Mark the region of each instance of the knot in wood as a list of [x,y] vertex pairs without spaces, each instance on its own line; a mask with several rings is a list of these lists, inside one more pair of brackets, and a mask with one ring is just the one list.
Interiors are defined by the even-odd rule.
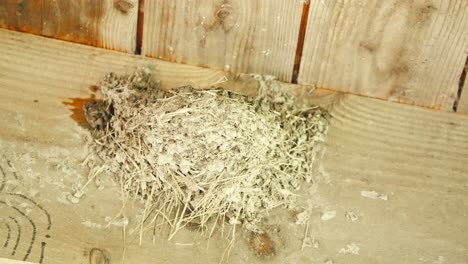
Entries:
[[115,8],[121,12],[123,14],[127,14],[131,8],[133,8],[134,5],[130,2],[122,0],[118,0],[114,1],[114,8]]
[[226,31],[227,32],[234,27],[237,22],[237,16],[235,15],[234,8],[231,4],[222,4],[218,9],[215,14],[215,15],[219,22],[222,26],[225,32]]

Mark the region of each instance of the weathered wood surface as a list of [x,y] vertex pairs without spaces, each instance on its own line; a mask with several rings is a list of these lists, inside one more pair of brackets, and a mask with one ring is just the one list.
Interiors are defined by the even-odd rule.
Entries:
[[43,1],[23,1],[5,0],[0,3],[0,27],[21,31],[37,34],[42,34]]
[[13,0],[0,1],[0,27],[31,33],[37,34],[59,39],[116,50],[134,53],[136,45],[136,35],[138,4],[138,0],[100,0],[96,1],[92,0],[23,0],[19,1]]
[[310,84],[342,91],[401,102],[447,110],[451,110],[457,95],[459,77],[468,53],[468,2],[464,0],[447,1],[443,0],[424,1],[420,0],[407,1],[403,0],[333,1],[311,0],[310,11],[299,78],[299,83]]
[[[314,100],[326,103],[333,117],[328,137],[316,166],[316,184],[304,187],[302,201],[306,207],[313,206],[310,216],[309,232],[319,243],[317,248],[300,249],[305,227],[292,224],[289,216],[271,218],[268,225],[278,231],[274,234],[281,241],[273,258],[268,259],[268,263],[303,263],[332,261],[339,263],[467,263],[466,230],[468,230],[468,117],[349,95],[330,94]],[[62,194],[72,191],[73,186],[86,181],[87,170],[80,165],[87,153],[85,147],[87,131],[78,126],[70,117],[70,111],[62,102],[71,98],[88,97],[90,93],[87,87],[98,82],[105,73],[111,71],[123,72],[140,65],[152,65],[157,71],[164,87],[176,86],[189,83],[204,87],[224,76],[222,72],[165,62],[8,31],[0,30],[0,112],[0,182],[3,186],[0,194],[0,257],[21,260],[37,262],[50,263],[101,263],[107,258],[113,263],[121,262],[122,254],[122,228],[108,219],[119,214],[121,205],[118,187],[106,178],[104,190],[98,190],[92,183],[79,204],[67,203]],[[159,230],[153,245],[152,235],[144,236],[142,246],[138,245],[138,236],[130,233],[136,222],[139,204],[126,208],[129,219],[124,263],[218,263],[227,243],[217,235],[212,238],[209,247],[190,230],[184,230],[172,241],[165,240],[165,229]],[[230,263],[262,263],[266,260],[257,258],[250,249],[245,234],[241,233],[231,254]],[[362,196],[361,191],[375,191],[383,195],[373,199]],[[321,215],[328,211],[335,211],[337,216],[327,221],[321,220]],[[17,227],[21,227],[21,236],[14,256],[12,252],[18,235]],[[9,233],[9,245],[3,247]]]
[[0,264],[33,264],[35,263],[30,262],[14,260],[10,259],[2,258],[0,258]]
[[217,1],[198,0],[194,1],[176,0],[145,0],[143,41],[142,54],[173,62],[184,63],[217,69],[222,69],[236,73],[257,73],[274,75],[287,82],[291,81],[300,23],[303,3],[299,1],[263,0]]

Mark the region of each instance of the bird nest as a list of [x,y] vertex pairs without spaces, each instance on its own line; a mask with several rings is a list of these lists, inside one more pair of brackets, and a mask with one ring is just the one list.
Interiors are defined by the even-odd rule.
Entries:
[[261,219],[271,210],[278,207],[294,208],[296,199],[295,193],[303,182],[311,182],[313,178],[312,171],[317,143],[323,141],[328,123],[325,112],[315,106],[300,109],[293,98],[278,82],[269,77],[255,76],[260,84],[259,94],[253,98],[220,89],[201,90],[185,87],[164,91],[154,79],[150,70],[143,68],[129,75],[108,74],[100,84],[104,102],[87,105],[85,109],[89,123],[94,127],[92,147],[93,152],[98,158],[93,162],[112,174],[128,196],[142,199],[146,205],[143,219],[149,224],[159,221],[167,222],[171,229],[170,238],[184,226],[196,224],[203,230],[213,230],[219,222],[239,225],[258,232]]

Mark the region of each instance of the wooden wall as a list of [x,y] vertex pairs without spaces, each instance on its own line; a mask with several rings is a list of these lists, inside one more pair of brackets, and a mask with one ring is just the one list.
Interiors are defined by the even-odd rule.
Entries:
[[136,43],[137,18],[138,10],[138,0],[34,0],[2,0],[0,3],[0,27],[47,36],[64,40],[132,53],[135,51]]
[[269,0],[227,0],[196,0],[192,1],[182,0],[145,0],[143,43],[142,51],[144,55],[180,63],[185,63],[235,72],[256,72],[278,76],[281,80],[291,82],[292,73],[303,4],[299,1]]
[[157,58],[168,61],[219,69],[235,73],[248,72],[276,75],[281,81],[315,85],[323,88],[450,111],[468,112],[468,89],[462,73],[468,56],[468,0],[312,0],[308,1],[260,0],[94,0],[5,0],[0,3],[0,27],[52,37]]
[[312,0],[302,60],[299,82],[306,83],[342,91],[447,110],[451,110],[457,97],[460,75],[465,63],[468,50],[468,1],[464,0],[447,1],[443,0],[372,0],[360,1],[338,0],[334,1]]

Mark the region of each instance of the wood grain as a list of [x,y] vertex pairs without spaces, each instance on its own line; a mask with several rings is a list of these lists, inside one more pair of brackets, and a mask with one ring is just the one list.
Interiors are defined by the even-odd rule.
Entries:
[[7,0],[0,2],[0,27],[5,28],[37,34],[41,34],[42,28],[43,6],[43,1],[26,1]]
[[[249,247],[249,234],[240,233],[229,263],[284,263],[284,258],[293,263],[303,263],[333,261],[337,263],[416,263],[423,261],[430,263],[464,263],[468,254],[466,239],[468,203],[468,117],[361,97],[318,91],[321,97],[311,98],[317,102],[325,102],[332,116],[329,134],[316,162],[316,184],[303,187],[299,200],[305,208],[312,207],[309,223],[309,232],[319,243],[317,248],[300,249],[305,227],[293,224],[292,215],[272,213],[266,225],[279,242],[275,256],[267,260],[258,258]],[[88,132],[76,124],[70,117],[71,111],[62,103],[70,98],[85,98],[90,96],[89,85],[96,84],[103,75],[110,71],[125,72],[143,64],[154,67],[165,88],[188,84],[205,87],[225,76],[222,72],[185,65],[180,65],[0,29],[0,114],[0,186],[0,212],[0,257],[18,260],[23,260],[29,246],[33,245],[26,261],[49,263],[88,263],[121,262],[123,255],[123,228],[108,223],[105,218],[117,216],[121,209],[119,188],[108,179],[104,178],[105,190],[99,190],[92,183],[78,205],[65,202],[60,197],[79,183],[84,183],[88,172],[81,164],[87,153],[86,145]],[[209,246],[192,231],[184,230],[173,240],[167,241],[164,227],[158,230],[153,243],[152,233],[145,235],[140,246],[138,236],[129,232],[138,223],[139,203],[135,202],[126,211],[129,220],[124,263],[219,263],[228,242],[218,235],[211,237]],[[12,244],[17,236],[15,223],[10,216],[16,219],[21,228],[22,236],[15,255],[11,255]],[[387,200],[374,200],[361,196],[360,191],[374,191],[387,195]],[[6,248],[2,247],[8,229],[4,223],[11,226],[10,244]],[[336,211],[336,216],[328,221],[321,220],[321,215],[328,211]],[[351,243],[358,247],[357,253],[343,253]],[[233,89],[243,86],[228,82]],[[356,219],[347,217],[351,212],[355,213]],[[41,242],[47,243],[41,254]],[[31,240],[34,229],[36,236],[33,244]],[[287,85],[293,90],[298,86]]]
[[459,73],[465,62],[468,46],[468,2],[463,0],[448,1],[440,0],[398,0],[380,1],[376,0],[360,1],[332,1],[312,0],[299,79],[299,83],[316,84],[317,86],[374,97],[429,107],[451,110],[458,90]]
[[101,0],[97,1],[85,0],[44,0],[36,1],[28,0],[16,1],[8,0],[0,3],[0,27],[31,33],[43,35],[49,37],[90,45],[116,50],[134,53],[136,45],[136,29],[138,6],[138,0]]
[[[360,249],[357,256],[351,257],[342,255],[334,258],[337,263],[417,263],[424,260],[430,263],[464,263],[468,254],[466,246],[466,234],[459,231],[468,228],[467,214],[468,178],[467,168],[468,164],[468,118],[451,113],[447,113],[350,95],[344,95],[337,99],[331,110],[332,122],[324,150],[324,155],[317,167],[317,173],[322,176],[329,185],[319,187],[320,197],[328,201],[330,210],[336,210],[337,218],[315,229],[315,236],[328,238],[320,244],[331,245],[333,240],[348,245],[353,243]],[[362,191],[374,192],[386,196],[386,200],[368,198],[361,195]],[[358,217],[354,222],[350,216]]]
[[299,1],[263,0],[217,1],[198,0],[194,1],[176,0],[145,0],[145,6],[142,54],[169,61],[226,70],[235,73],[258,73],[274,75],[287,82],[291,81],[303,3]]
[[4,258],[0,258],[0,263],[3,264],[35,264],[31,262],[20,261],[9,259]]

